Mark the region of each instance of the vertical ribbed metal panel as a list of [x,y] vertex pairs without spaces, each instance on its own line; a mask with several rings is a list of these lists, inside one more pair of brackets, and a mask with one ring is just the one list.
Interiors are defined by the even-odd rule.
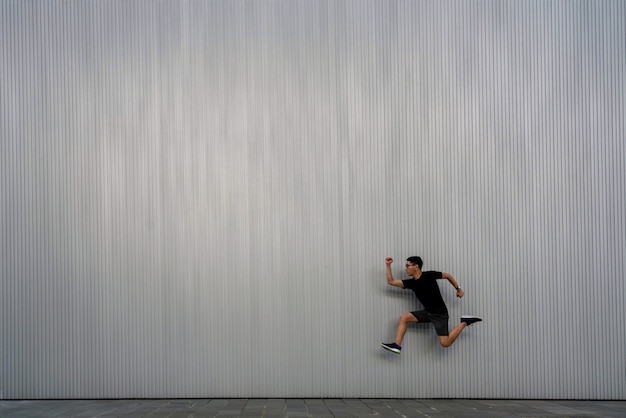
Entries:
[[[0,5],[0,187],[1,204],[0,291],[0,398],[229,397],[626,398],[626,329],[623,305],[626,243],[626,125],[626,3],[619,1],[19,1],[1,0]],[[419,306],[410,294],[386,286],[383,258],[396,257],[395,272],[401,278],[404,258],[418,254],[426,260],[425,268],[451,272],[466,290],[466,298],[457,302],[450,286],[441,285],[454,324],[462,313],[481,314],[484,322],[464,332],[452,348],[441,349],[430,326],[411,326],[399,358],[382,351],[378,343],[393,338],[398,315]]]

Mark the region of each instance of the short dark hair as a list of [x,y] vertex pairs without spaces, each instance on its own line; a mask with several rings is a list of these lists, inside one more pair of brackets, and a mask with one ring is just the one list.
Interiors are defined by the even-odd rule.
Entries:
[[414,265],[416,265],[421,269],[423,265],[423,260],[418,256],[412,256],[408,258],[406,260]]

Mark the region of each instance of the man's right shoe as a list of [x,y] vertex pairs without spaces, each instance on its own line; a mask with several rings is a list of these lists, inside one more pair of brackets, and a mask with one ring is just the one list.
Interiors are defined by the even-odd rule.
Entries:
[[482,319],[476,316],[467,315],[463,315],[461,318],[461,322],[463,322],[467,324],[467,326],[469,326],[477,322],[483,321],[482,320]]
[[387,350],[388,350],[396,354],[400,354],[401,350],[401,346],[400,346],[394,342],[395,343],[382,343],[381,346]]

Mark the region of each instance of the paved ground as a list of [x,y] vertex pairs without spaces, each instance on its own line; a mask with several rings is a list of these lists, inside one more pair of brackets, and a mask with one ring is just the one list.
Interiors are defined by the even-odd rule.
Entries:
[[143,400],[78,400],[0,401],[0,417],[223,417],[401,417],[474,417],[478,418],[497,417],[601,417],[622,418],[626,417],[626,401],[555,401],[517,400],[434,400],[414,399],[400,400],[378,399],[173,399]]

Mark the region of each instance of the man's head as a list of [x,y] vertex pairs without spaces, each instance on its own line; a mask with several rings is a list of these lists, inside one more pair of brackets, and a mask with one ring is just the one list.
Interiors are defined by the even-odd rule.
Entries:
[[407,259],[407,261],[411,264],[416,265],[421,269],[423,265],[423,260],[418,256],[412,256]]
[[407,274],[412,277],[416,274],[420,272],[423,265],[423,262],[420,256],[412,256],[408,258],[407,257],[405,268]]

